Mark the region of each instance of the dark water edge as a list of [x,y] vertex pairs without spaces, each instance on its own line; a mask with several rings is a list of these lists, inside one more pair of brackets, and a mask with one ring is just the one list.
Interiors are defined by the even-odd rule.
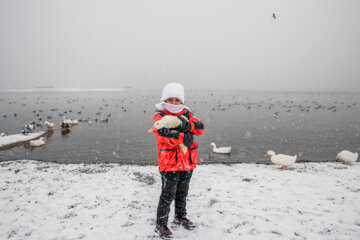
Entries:
[[[87,166],[88,165],[94,166],[95,165],[104,166],[111,164],[115,164],[121,166],[125,166],[129,165],[136,166],[157,166],[159,165],[152,162],[150,163],[141,163],[111,162],[96,162],[92,163],[80,162],[77,161],[76,163],[69,162],[65,162],[51,161],[46,160],[24,159],[10,159],[8,160],[4,160],[0,161],[0,165],[1,167],[5,167],[12,162],[29,161],[35,161],[39,163],[52,163],[62,165],[66,165],[71,164]],[[230,161],[226,162],[216,162],[198,163],[197,165],[198,167],[204,165],[214,165],[219,164],[224,165],[228,165],[230,166],[236,164],[246,164],[267,165],[274,165],[270,160],[265,162],[263,161],[253,162],[255,161],[249,162]],[[296,161],[296,163],[325,163],[336,162],[333,160],[323,160],[317,161],[302,159]]]

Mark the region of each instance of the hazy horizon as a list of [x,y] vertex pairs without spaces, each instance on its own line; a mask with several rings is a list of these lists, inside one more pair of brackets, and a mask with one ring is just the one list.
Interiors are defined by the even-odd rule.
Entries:
[[[360,29],[357,25],[360,21],[360,2],[355,0],[287,1],[209,1],[167,1],[163,0],[147,1],[104,1],[86,0],[72,1],[20,0],[20,1],[0,1],[0,89],[27,88],[42,86],[49,86],[57,88],[128,88],[143,90],[160,90],[167,82],[181,82],[187,90],[225,90],[307,92],[360,92]],[[276,20],[272,17],[275,12]]]
[[[158,89],[151,89],[145,90],[142,88],[125,87],[123,88],[70,88],[45,87],[20,88],[12,88],[4,89],[0,88],[0,92],[6,93],[29,92],[48,92],[46,93],[53,92],[120,92],[125,91],[157,92],[161,95],[162,86]],[[344,91],[314,90],[297,90],[299,91],[293,90],[253,90],[231,89],[232,90],[226,89],[185,89],[186,92],[254,92],[254,93],[258,92],[271,93],[271,92],[276,93],[337,93],[341,94],[343,93],[356,94],[360,94],[360,91],[355,90],[349,91]]]

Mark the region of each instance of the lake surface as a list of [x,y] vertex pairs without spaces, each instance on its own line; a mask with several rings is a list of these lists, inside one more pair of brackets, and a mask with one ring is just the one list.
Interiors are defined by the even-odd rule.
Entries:
[[[334,161],[337,152],[346,149],[354,152],[360,150],[360,93],[324,93],[242,92],[202,91],[202,92],[186,92],[186,105],[192,108],[195,116],[203,120],[205,127],[204,135],[195,138],[199,145],[199,158],[201,163],[241,163],[245,162],[270,163],[263,155],[269,150],[290,155],[298,154],[298,160],[311,161]],[[0,131],[12,134],[19,133],[24,124],[33,121],[39,122],[39,118],[55,123],[55,128],[59,129],[63,114],[72,119],[89,118],[93,123],[83,123],[70,129],[70,133],[63,135],[60,130],[55,130],[43,147],[33,149],[23,146],[0,152],[0,161],[20,159],[28,159],[66,163],[89,163],[106,162],[148,164],[157,164],[156,140],[152,134],[146,133],[153,123],[154,106],[160,100],[160,92],[127,91],[117,92],[24,92],[18,93],[0,92]],[[219,146],[232,146],[232,153],[228,156],[213,154],[209,142],[214,142]],[[94,118],[106,118],[107,114],[112,114],[108,122],[95,122]],[[39,127],[35,130],[45,130]]]

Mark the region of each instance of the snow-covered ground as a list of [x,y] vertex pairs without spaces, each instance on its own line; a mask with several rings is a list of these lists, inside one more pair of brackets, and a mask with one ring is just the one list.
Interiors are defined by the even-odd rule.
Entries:
[[[199,225],[195,231],[188,231],[171,223],[169,225],[177,239],[338,239],[360,239],[360,164],[344,165],[337,163],[300,163],[294,165],[293,169],[282,171],[276,170],[275,166],[248,164],[226,165],[201,165],[194,171],[188,198],[188,217]],[[24,160],[22,161],[0,163],[0,239],[107,239],[157,239],[154,228],[156,209],[160,191],[160,179],[156,166],[136,166],[109,164],[87,165],[64,165]],[[169,218],[173,220],[173,207]]]

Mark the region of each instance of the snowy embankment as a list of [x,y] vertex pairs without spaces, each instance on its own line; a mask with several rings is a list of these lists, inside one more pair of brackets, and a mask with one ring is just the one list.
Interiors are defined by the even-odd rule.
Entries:
[[[276,170],[275,166],[248,164],[226,165],[201,165],[194,171],[188,198],[188,217],[199,225],[195,231],[188,231],[171,223],[169,225],[177,239],[329,239],[360,239],[360,209],[359,205],[360,193],[360,163],[344,166],[338,163],[308,163],[294,165],[293,169],[282,171]],[[155,166],[136,166],[109,164],[91,165],[65,165],[32,161],[0,162],[0,239],[137,239],[157,239],[154,228],[156,210],[161,184],[159,175]],[[173,207],[169,220],[173,219]]]
[[6,150],[17,146],[20,146],[27,143],[31,140],[39,138],[44,136],[48,134],[48,132],[43,131],[39,131],[41,132],[30,133],[26,135],[22,134],[23,133],[10,135],[8,136],[0,137],[0,151]]
[[8,146],[14,144],[19,144],[38,138],[42,136],[47,132],[43,131],[39,131],[41,132],[30,133],[26,135],[22,134],[17,134],[1,137],[0,138],[0,148]]

